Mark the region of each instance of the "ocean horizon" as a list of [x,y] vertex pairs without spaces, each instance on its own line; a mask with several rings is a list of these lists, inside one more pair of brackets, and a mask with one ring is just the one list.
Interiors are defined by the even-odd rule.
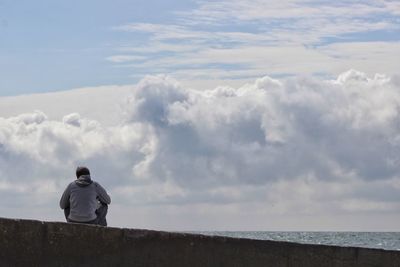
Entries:
[[189,233],[201,234],[211,236],[222,236],[238,238],[245,238],[261,240],[283,241],[307,244],[330,245],[348,247],[359,247],[400,251],[400,232],[362,232],[342,231],[338,232],[332,231],[266,231],[193,231]]

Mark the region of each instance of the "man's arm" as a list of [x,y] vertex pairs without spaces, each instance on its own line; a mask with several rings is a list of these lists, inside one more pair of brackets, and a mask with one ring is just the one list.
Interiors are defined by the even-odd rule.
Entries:
[[70,205],[69,201],[70,195],[70,188],[69,188],[70,186],[68,185],[64,192],[63,193],[63,194],[60,200],[60,207],[61,209],[65,209],[69,207]]
[[106,191],[99,183],[95,182],[96,190],[98,197],[100,201],[101,202],[105,204],[109,204],[111,203],[111,199],[109,195],[108,195]]

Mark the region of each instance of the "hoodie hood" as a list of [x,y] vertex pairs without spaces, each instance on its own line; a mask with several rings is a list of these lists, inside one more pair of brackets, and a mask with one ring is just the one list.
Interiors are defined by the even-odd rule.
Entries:
[[89,185],[92,184],[93,180],[92,182],[91,177],[90,175],[81,175],[76,181],[75,179],[75,183],[79,186],[84,187]]

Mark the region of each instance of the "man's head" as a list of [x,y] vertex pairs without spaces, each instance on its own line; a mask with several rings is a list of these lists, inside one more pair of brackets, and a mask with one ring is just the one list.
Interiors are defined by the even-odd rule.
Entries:
[[83,175],[90,175],[90,172],[88,168],[84,166],[78,166],[76,170],[76,177],[78,178]]

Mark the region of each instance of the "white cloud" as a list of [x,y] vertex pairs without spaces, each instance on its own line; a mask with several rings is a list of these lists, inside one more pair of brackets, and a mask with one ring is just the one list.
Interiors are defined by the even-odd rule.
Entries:
[[[62,212],[57,210],[57,201],[67,183],[73,178],[75,165],[86,164],[91,168],[94,178],[100,181],[110,192],[113,198],[109,221],[113,225],[176,229],[267,229],[328,229],[367,230],[370,225],[361,226],[367,214],[377,225],[375,230],[398,229],[384,219],[399,213],[399,127],[400,83],[396,76],[377,75],[372,77],[352,69],[333,80],[310,78],[297,78],[280,80],[264,77],[241,87],[222,87],[200,91],[186,88],[167,76],[149,76],[133,87],[119,118],[125,118],[112,125],[102,123],[83,113],[67,113],[58,120],[38,111],[0,119],[0,190],[6,203],[12,202],[16,210],[6,206],[0,209],[2,216],[19,216],[62,220]],[[107,110],[99,110],[97,116],[106,115]],[[339,220],[347,218],[347,226]],[[95,103],[87,102],[88,110]],[[38,213],[30,212],[31,208],[36,208]],[[245,218],[256,218],[251,223]],[[292,221],[295,217],[304,223]]]
[[125,100],[131,93],[133,86],[103,86],[82,88],[59,92],[5,97],[0,97],[0,116],[5,118],[18,116],[22,113],[29,113],[35,110],[39,110],[51,120],[62,120],[64,116],[73,113],[83,114],[88,117],[108,126],[112,125],[119,124],[123,115],[122,110],[122,106]]
[[366,1],[362,2],[358,1],[345,1],[327,2],[299,0],[269,1],[259,0],[255,1],[245,0],[235,0],[231,1],[201,1],[198,8],[192,11],[180,13],[195,21],[214,23],[223,23],[235,19],[240,21],[244,21],[272,19],[303,19],[335,18],[342,17],[351,19],[356,22],[358,18],[378,14],[382,14],[391,13],[396,14],[398,5],[391,1]]
[[274,1],[261,1],[236,0],[232,1],[199,1],[193,10],[177,12],[174,23],[167,24],[145,23],[131,23],[115,27],[115,30],[132,32],[132,36],[139,33],[143,37],[143,33],[147,34],[143,42],[135,40],[134,46],[126,43],[116,50],[126,52],[125,57],[146,57],[140,62],[119,62],[118,67],[131,68],[136,78],[138,73],[166,73],[198,89],[205,84],[210,88],[226,83],[237,85],[251,80],[262,75],[313,75],[317,73],[333,77],[350,68],[361,69],[370,75],[377,73],[394,74],[400,66],[396,57],[400,47],[396,34],[399,30],[397,5],[392,1],[375,0],[369,1],[340,1],[330,2],[294,0]]
[[[400,67],[399,61],[393,55],[400,54],[400,42],[347,42],[336,44],[329,44],[312,48],[294,45],[285,46],[251,45],[229,48],[206,48],[196,51],[182,51],[181,53],[163,57],[156,60],[151,60],[138,64],[128,66],[132,68],[140,68],[156,70],[160,72],[168,72],[174,77],[197,89],[203,89],[204,83],[208,81],[206,89],[229,83],[236,85],[251,81],[263,75],[278,75],[283,74],[312,75],[316,73],[330,76],[337,75],[346,70],[351,66],[363,70],[370,75],[377,73],[395,74]],[[169,68],[174,65],[173,71]]]

